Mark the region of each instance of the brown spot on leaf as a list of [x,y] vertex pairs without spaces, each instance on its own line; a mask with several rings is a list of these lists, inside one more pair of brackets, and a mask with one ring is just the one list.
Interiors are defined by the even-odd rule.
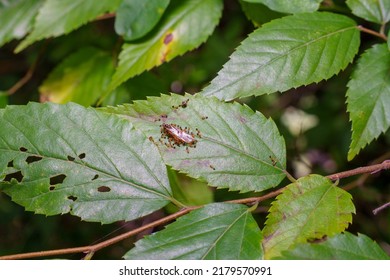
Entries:
[[169,50],[166,50],[166,51],[162,53],[162,55],[160,59],[161,64],[162,63],[166,62],[166,58],[168,54]]
[[163,63],[167,61],[167,57],[168,55],[171,51],[171,45],[174,39],[174,36],[172,32],[167,32],[163,38],[163,44],[160,51],[161,54],[159,58],[159,63]]
[[164,37],[164,41],[163,41],[165,45],[168,45],[173,39],[173,35],[172,33],[169,33]]

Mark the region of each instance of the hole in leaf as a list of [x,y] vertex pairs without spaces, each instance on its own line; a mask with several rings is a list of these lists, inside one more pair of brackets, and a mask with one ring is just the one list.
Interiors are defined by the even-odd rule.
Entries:
[[18,149],[22,152],[27,152],[28,151],[27,148],[23,147],[21,147]]
[[99,175],[97,174],[91,179],[94,180],[95,180],[99,178]]
[[64,179],[65,181],[66,176],[65,174],[61,174],[59,175],[55,175],[57,176],[50,177],[50,185],[54,185],[63,183]]
[[69,200],[76,201],[77,199],[77,197],[71,195],[67,197]]
[[111,189],[109,187],[105,186],[100,186],[99,188],[98,186],[98,191],[101,192],[110,192]]
[[39,156],[29,156],[26,158],[26,162],[29,164],[34,163],[32,162],[36,162],[39,161],[43,158]]
[[7,167],[14,167],[13,161],[12,159],[9,163],[8,161]]
[[11,182],[12,179],[14,179],[18,181],[19,182],[21,182],[22,181],[24,176],[23,175],[21,171],[18,171],[13,173],[7,174],[3,180],[3,181],[7,182]]
[[82,153],[77,156],[81,159],[84,159],[86,156],[86,154],[84,153]]
[[55,188],[55,186],[50,186],[49,189],[51,191],[53,191]]
[[75,159],[75,158],[71,156],[67,156],[67,159],[70,161],[74,161]]

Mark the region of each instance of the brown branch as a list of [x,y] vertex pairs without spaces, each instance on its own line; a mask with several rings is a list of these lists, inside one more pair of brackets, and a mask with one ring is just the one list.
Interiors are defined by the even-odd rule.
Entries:
[[135,235],[143,231],[166,223],[186,214],[191,211],[200,207],[189,207],[170,215],[138,228],[97,244],[93,245],[78,247],[63,249],[52,250],[36,252],[17,254],[4,256],[0,256],[0,260],[7,260],[26,259],[31,258],[44,257],[56,255],[61,255],[79,253],[85,253],[89,254],[97,251],[116,243]]
[[31,79],[34,72],[37,64],[37,60],[35,60],[35,61],[31,66],[23,77],[16,83],[13,86],[7,90],[7,95],[11,95],[15,93]]
[[38,54],[35,60],[26,73],[23,77],[10,88],[7,91],[7,95],[12,95],[15,93],[22,87],[31,79],[40,60],[42,56],[45,51],[49,41],[50,40],[46,41],[42,48],[40,49]]
[[361,167],[351,170],[333,174],[332,175],[328,175],[327,178],[331,179],[333,181],[339,180],[340,179],[349,177],[360,174],[369,173],[373,174],[378,172],[382,170],[390,169],[390,160],[386,160],[381,163],[363,167]]
[[279,189],[262,196],[258,197],[252,197],[241,199],[226,201],[227,203],[244,204],[251,204],[258,203],[265,200],[278,196],[279,194],[283,192],[283,190],[287,187],[284,187]]
[[389,202],[385,203],[386,204],[379,206],[381,207],[378,207],[371,212],[375,215],[379,212],[383,210],[388,207],[390,207],[390,202]]
[[[135,235],[136,235],[145,230],[153,228],[157,226],[165,224],[182,216],[194,210],[202,207],[201,205],[196,207],[187,207],[175,213],[138,228],[102,242],[93,245],[78,247],[63,249],[26,253],[2,256],[0,256],[0,260],[10,260],[34,258],[77,253],[85,253],[91,256],[95,252],[109,246]],[[326,177],[332,180],[336,180],[360,174],[369,173],[373,174],[382,170],[390,169],[390,160],[386,160],[380,164],[376,164],[364,167],[360,167],[355,169],[333,174]],[[226,201],[227,203],[244,204],[253,204],[275,197],[283,192],[287,188],[285,187],[279,189],[262,196]],[[386,203],[384,206],[379,207],[377,211],[379,211],[388,206]]]
[[[371,174],[369,173],[365,173],[360,176],[355,180],[351,182],[344,186],[343,185],[343,189],[346,191],[349,191],[355,188],[356,187],[363,186],[365,182],[369,179]],[[389,151],[371,162],[370,164],[372,165],[374,164],[378,164],[383,162],[389,158],[390,158],[390,151]]]
[[359,24],[358,29],[361,31],[380,38],[386,41],[387,41],[387,36],[385,34],[378,32],[375,31],[364,27],[360,25]]

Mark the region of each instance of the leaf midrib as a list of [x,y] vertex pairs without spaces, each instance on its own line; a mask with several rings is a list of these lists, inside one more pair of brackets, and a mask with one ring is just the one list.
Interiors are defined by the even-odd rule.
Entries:
[[243,216],[248,214],[248,209],[241,214],[227,226],[225,228],[221,233],[209,247],[209,248],[201,257],[202,260],[206,258],[207,256],[211,251],[213,249],[217,246],[218,243],[225,235]]
[[[208,140],[211,142],[215,143],[224,147],[228,149],[234,150],[236,152],[240,155],[242,155],[252,159],[255,161],[259,162],[272,168],[281,171],[282,173],[284,169],[280,168],[279,167],[275,165],[275,166],[271,163],[264,160],[256,157],[253,155],[252,155],[245,151],[223,142],[206,136],[202,136],[202,139]],[[274,154],[270,149],[270,151],[274,156]],[[190,158],[193,159],[193,158],[194,157]]]

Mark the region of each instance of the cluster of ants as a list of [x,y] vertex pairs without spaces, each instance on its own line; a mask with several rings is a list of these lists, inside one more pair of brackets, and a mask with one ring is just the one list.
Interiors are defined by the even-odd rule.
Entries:
[[[195,134],[187,127],[182,128],[182,127],[176,124],[172,123],[170,124],[166,123],[162,123],[160,126],[161,136],[159,142],[169,148],[175,149],[176,147],[185,146],[188,154],[189,152],[189,147],[195,148],[197,141],[195,138]],[[176,110],[180,108],[186,108],[189,101],[189,98],[177,106],[172,106],[172,109]],[[157,121],[166,119],[169,116],[165,115],[161,115],[161,118],[157,119]],[[196,136],[201,137],[200,131],[196,128]],[[154,143],[153,137],[148,138]]]
[[[197,133],[193,133],[188,127],[182,127],[176,124],[172,123],[166,123],[163,121],[169,117],[165,114],[155,121],[160,121],[164,122],[160,126],[161,138],[160,136],[159,142],[169,148],[175,149],[177,147],[186,146],[186,152],[189,153],[189,148],[195,148],[198,141],[195,137],[202,138],[201,134],[198,128],[195,129]],[[177,106],[172,106],[172,110],[177,110],[180,108],[186,108],[190,99],[187,99]],[[269,156],[273,166],[276,166],[278,160],[271,156]],[[149,140],[156,144],[158,144],[154,141],[153,137],[149,137]],[[203,115],[202,120],[208,119],[208,117]],[[209,165],[211,169],[215,170],[215,166]]]
[[[184,146],[186,147],[186,152],[189,153],[189,148],[196,148],[197,141],[195,137],[202,138],[201,134],[198,128],[195,129],[197,133],[193,133],[188,127],[184,127],[184,128],[179,125],[172,123],[162,123],[160,126],[161,138],[160,136],[159,142],[169,148],[174,148]],[[189,101],[189,98],[177,106],[172,106],[172,110],[176,110],[180,108],[186,108]],[[168,115],[161,115],[161,118],[157,119],[157,121],[167,119]],[[154,139],[151,137],[148,138],[155,143]],[[201,118],[204,120],[208,118],[207,116]],[[215,169],[214,167],[210,165],[210,168]]]

